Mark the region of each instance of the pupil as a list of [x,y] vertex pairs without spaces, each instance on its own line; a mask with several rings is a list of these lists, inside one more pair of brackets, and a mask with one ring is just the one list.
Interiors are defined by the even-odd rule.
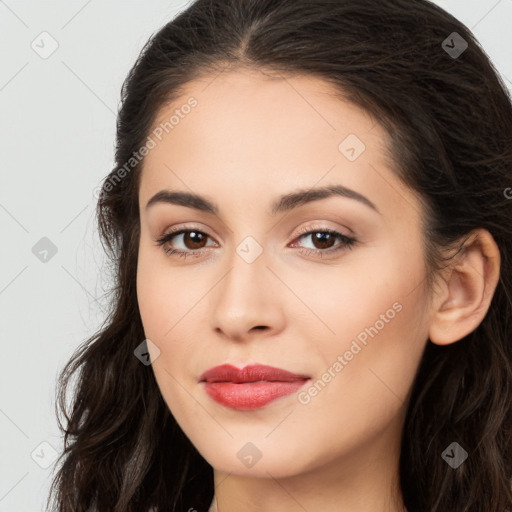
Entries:
[[313,239],[317,242],[321,242],[319,243],[323,246],[320,248],[326,248],[321,244],[326,244],[327,242],[327,247],[329,247],[329,245],[328,245],[331,240],[331,234],[329,233],[316,233]]
[[[201,242],[202,234],[197,232],[192,231],[185,234],[185,239],[187,239],[191,240],[192,245],[197,244],[201,244]],[[197,240],[194,240],[194,238],[197,238]],[[194,247],[192,248],[196,248],[198,247]]]

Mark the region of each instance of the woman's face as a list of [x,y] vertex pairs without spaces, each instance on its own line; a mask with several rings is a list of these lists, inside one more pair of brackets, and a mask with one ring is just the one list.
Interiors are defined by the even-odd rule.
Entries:
[[[240,475],[288,477],[328,466],[349,468],[352,474],[383,458],[397,456],[406,402],[428,335],[429,314],[420,223],[420,203],[415,194],[400,183],[385,158],[386,133],[365,112],[336,97],[327,83],[312,77],[274,79],[246,70],[205,77],[188,84],[181,98],[160,111],[144,165],[139,194],[141,230],[137,278],[138,302],[157,382],[171,413],[205,459],[218,471]],[[218,375],[223,384],[200,382],[203,372],[224,363],[239,368],[260,363],[299,375],[294,382],[283,383],[282,375],[259,374],[260,384],[235,383],[231,375]],[[151,198],[161,191],[201,196],[195,200],[164,196],[147,206]],[[188,230],[158,245],[155,241],[172,231]],[[326,186],[341,193],[312,195]],[[351,246],[343,236],[355,240]]]

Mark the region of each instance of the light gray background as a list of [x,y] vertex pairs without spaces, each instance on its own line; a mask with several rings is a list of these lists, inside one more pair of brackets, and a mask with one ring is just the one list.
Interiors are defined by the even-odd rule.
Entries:
[[[54,413],[55,377],[75,349],[100,326],[106,301],[102,294],[110,287],[106,274],[100,274],[104,258],[94,222],[95,190],[112,167],[116,116],[122,82],[148,37],[188,4],[184,1],[61,0],[52,2],[0,0],[0,231],[0,300],[1,330],[0,389],[0,512],[42,511],[55,465],[52,461],[52,448],[60,453],[62,445]],[[456,16],[473,31],[512,91],[512,0],[436,0],[437,4]],[[46,30],[58,43],[58,49],[45,60],[31,48],[32,43],[42,46],[40,34]],[[57,248],[56,254],[43,263],[31,249],[43,237],[48,237]],[[45,49],[51,48],[46,38]]]

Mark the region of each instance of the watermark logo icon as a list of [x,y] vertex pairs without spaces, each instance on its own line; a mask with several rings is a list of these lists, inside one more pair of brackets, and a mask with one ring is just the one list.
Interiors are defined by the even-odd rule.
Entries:
[[250,264],[256,260],[262,253],[263,249],[259,243],[251,236],[247,236],[237,247],[236,251],[239,256],[245,261]]
[[42,31],[31,43],[31,48],[43,59],[47,59],[58,49],[59,45],[56,39],[50,34],[46,31]]
[[353,162],[365,151],[366,147],[364,143],[354,134],[349,134],[338,146],[339,151],[350,161]]
[[32,252],[42,263],[46,263],[50,261],[57,252],[57,247],[50,239],[46,237],[42,237],[32,248]]
[[441,456],[453,469],[457,469],[468,457],[468,454],[461,445],[456,442],[452,442],[443,452]]
[[248,468],[252,468],[262,457],[262,453],[252,442],[248,442],[237,452],[237,456],[240,461]]
[[46,469],[54,463],[58,456],[58,452],[47,442],[43,441],[31,452],[31,457],[41,468]]
[[468,44],[466,40],[456,32],[453,32],[443,41],[441,46],[452,59],[456,59],[468,48]]
[[146,339],[138,345],[134,351],[134,355],[146,366],[151,365],[160,355],[160,351],[157,345],[150,340]]

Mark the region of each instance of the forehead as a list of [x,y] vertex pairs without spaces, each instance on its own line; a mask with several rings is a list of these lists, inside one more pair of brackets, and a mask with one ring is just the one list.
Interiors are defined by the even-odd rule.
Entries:
[[[257,196],[279,195],[293,188],[308,188],[339,183],[374,198],[376,204],[410,193],[393,173],[387,148],[388,133],[365,111],[346,100],[335,87],[319,78],[310,76],[268,76],[258,71],[244,69],[201,76],[185,86],[180,97],[159,110],[153,129],[165,126],[174,114],[172,129],[162,130],[161,139],[145,158],[140,194],[146,199],[160,189],[178,188],[207,194],[229,188],[229,199],[243,205]],[[190,97],[196,102],[193,108],[183,107],[190,104]]]
[[[232,159],[239,148],[245,154],[249,150],[259,153],[258,149],[262,146],[269,150],[279,148],[279,153],[291,150],[290,158],[308,152],[312,146],[317,146],[323,155],[329,148],[328,156],[340,157],[339,143],[349,134],[357,135],[366,145],[381,145],[380,151],[385,152],[387,134],[368,113],[346,100],[334,86],[317,77],[302,75],[297,76],[269,75],[259,71],[242,68],[241,70],[205,75],[186,84],[181,95],[170,104],[160,109],[154,127],[163,126],[176,109],[184,108],[192,96],[197,104],[187,114],[180,116],[179,124],[174,126],[166,138],[177,140],[181,137],[190,136],[206,144],[209,151],[215,151],[219,143],[226,144],[233,143],[230,153]],[[200,152],[205,145],[195,148]]]

